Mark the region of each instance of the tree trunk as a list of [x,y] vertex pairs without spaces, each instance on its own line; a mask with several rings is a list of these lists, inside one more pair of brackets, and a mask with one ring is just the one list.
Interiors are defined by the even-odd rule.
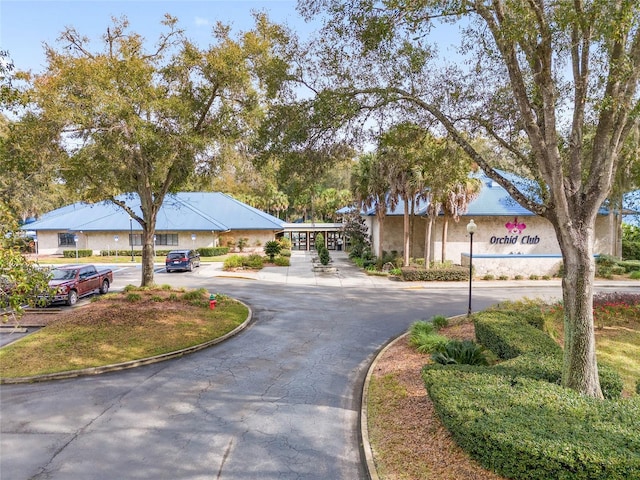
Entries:
[[145,225],[143,228],[143,239],[142,262],[142,280],[141,287],[153,286],[155,284],[154,279],[154,245],[153,238],[155,233],[155,229],[150,228]]
[[444,264],[446,260],[446,245],[448,233],[448,216],[444,214],[443,220],[442,235],[441,258],[441,262]]
[[405,198],[404,203],[403,226],[403,237],[404,259],[403,261],[405,266],[408,266],[410,262],[410,217],[409,210],[410,206],[409,204],[409,200]]
[[377,253],[378,258],[382,259],[383,255],[383,251],[384,225],[385,212],[380,213],[378,210],[377,214],[379,227],[379,239]]
[[424,263],[425,269],[429,269],[430,267],[431,246],[431,242],[432,230],[434,220],[432,216],[428,216],[427,224],[426,229],[425,235],[424,254]]
[[562,231],[558,236],[561,243],[564,265],[563,289],[564,311],[564,357],[562,382],[564,386],[597,398],[603,398],[599,381],[595,345],[595,339],[593,309],[593,283],[595,275],[595,262],[593,256],[593,228],[583,232],[572,232]]

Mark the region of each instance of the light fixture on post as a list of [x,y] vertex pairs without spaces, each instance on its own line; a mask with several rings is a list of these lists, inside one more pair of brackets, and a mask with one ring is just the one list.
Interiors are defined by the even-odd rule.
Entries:
[[191,236],[192,242],[192,248],[195,249],[195,245],[196,235],[194,232]]
[[118,245],[119,237],[118,235],[114,235],[115,249],[116,264],[118,261]]
[[75,251],[76,255],[76,259],[77,261],[79,256],[78,253],[78,244],[79,238],[77,234],[75,236],[74,234]]
[[470,243],[469,266],[469,290],[468,307],[468,311],[467,316],[471,316],[472,306],[472,291],[473,263],[473,236],[477,229],[477,226],[472,218],[466,227],[466,229],[470,236]]

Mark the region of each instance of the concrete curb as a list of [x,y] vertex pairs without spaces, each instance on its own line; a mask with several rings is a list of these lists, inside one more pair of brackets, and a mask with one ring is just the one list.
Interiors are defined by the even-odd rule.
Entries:
[[360,429],[361,443],[365,459],[365,464],[370,480],[380,480],[374,459],[369,437],[368,424],[368,394],[371,378],[372,377],[379,358],[390,348],[399,341],[407,337],[409,333],[407,332],[387,343],[376,355],[369,367],[364,383],[361,397],[360,420]]
[[96,375],[104,373],[128,369],[151,364],[179,357],[199,351],[222,342],[244,330],[250,322],[252,318],[252,311],[250,306],[236,299],[234,299],[249,309],[248,314],[244,322],[233,330],[222,336],[204,343],[160,355],[109,365],[55,373],[26,377],[4,378],[0,378],[0,385],[5,384],[19,384],[40,382],[72,378],[83,376]]

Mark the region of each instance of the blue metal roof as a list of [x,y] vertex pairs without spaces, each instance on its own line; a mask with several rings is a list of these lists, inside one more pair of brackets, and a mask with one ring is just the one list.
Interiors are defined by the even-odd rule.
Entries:
[[[503,187],[481,171],[473,176],[481,180],[482,188],[477,198],[469,203],[468,209],[463,216],[531,216],[536,215],[515,201]],[[540,196],[535,192],[539,191],[535,182],[508,172],[497,171],[522,191],[535,199]],[[404,202],[398,202],[395,208],[387,207],[386,215],[390,216],[403,215],[404,211]],[[425,215],[429,204],[423,200],[417,200],[415,206],[415,215]],[[360,210],[362,215],[375,216],[375,205],[369,208]],[[609,214],[605,203],[599,210],[599,214],[604,215]],[[352,207],[344,207],[337,212],[341,213],[348,213]],[[625,195],[625,200],[631,197],[635,192]]]
[[[242,203],[225,194],[217,192],[183,192],[167,195],[157,216],[156,231],[218,231],[241,230],[282,230],[284,222],[273,216]],[[92,204],[80,202],[49,212],[36,221],[22,227],[31,230],[108,231],[128,231],[132,225],[134,231],[140,231],[141,227],[136,221],[130,222],[130,217],[126,211],[109,201]],[[123,201],[138,215],[142,216],[139,198],[136,194],[124,194],[116,198]]]

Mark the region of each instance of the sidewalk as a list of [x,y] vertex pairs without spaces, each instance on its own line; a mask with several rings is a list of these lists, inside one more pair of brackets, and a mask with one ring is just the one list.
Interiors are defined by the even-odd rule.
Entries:
[[[468,288],[468,282],[407,282],[396,280],[388,276],[368,275],[350,260],[346,252],[342,251],[330,251],[333,266],[338,270],[334,273],[317,272],[313,271],[312,259],[315,255],[315,251],[292,251],[289,267],[266,267],[259,271],[243,271],[227,272],[223,271],[221,262],[210,264],[213,268],[213,277],[245,278],[268,282],[296,285],[312,285],[323,286],[413,289],[431,289]],[[555,278],[548,280],[489,280],[473,279],[473,288],[520,288],[554,286],[561,288],[561,279]],[[640,289],[640,281],[628,280],[612,280],[596,279],[594,285],[608,288],[636,286]]]

